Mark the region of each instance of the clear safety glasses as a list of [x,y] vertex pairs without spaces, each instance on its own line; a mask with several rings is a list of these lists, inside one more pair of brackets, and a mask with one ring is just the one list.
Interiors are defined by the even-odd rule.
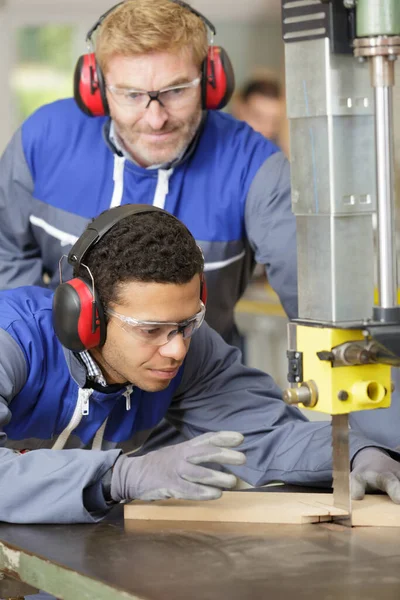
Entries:
[[161,105],[167,109],[180,109],[191,103],[195,95],[195,90],[200,84],[201,78],[200,76],[190,82],[164,88],[157,91],[145,91],[113,86],[106,84],[107,89],[111,92],[118,104],[122,106],[130,107],[135,110],[140,111],[148,108],[151,102],[154,100],[158,101]]
[[129,317],[120,314],[110,308],[106,310],[107,314],[119,320],[119,326],[125,331],[140,341],[150,345],[159,346],[165,345],[174,337],[180,333],[184,339],[190,338],[200,327],[204,321],[205,311],[205,305],[201,301],[201,310],[195,315],[186,320],[179,323],[175,322],[142,321]]

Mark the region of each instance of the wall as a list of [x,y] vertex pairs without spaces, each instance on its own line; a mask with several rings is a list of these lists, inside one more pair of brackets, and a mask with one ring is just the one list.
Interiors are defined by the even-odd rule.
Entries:
[[237,23],[221,22],[215,23],[217,30],[216,43],[222,46],[227,50],[234,65],[237,85],[240,86],[248,76],[252,68],[259,66],[278,72],[282,72],[284,61],[284,51],[282,39],[280,22],[272,22],[264,21],[256,23]]

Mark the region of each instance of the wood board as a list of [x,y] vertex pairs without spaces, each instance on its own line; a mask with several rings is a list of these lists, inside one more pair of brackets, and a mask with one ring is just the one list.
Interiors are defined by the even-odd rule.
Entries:
[[[333,516],[345,515],[344,511],[333,507],[333,498],[331,494],[304,493],[242,492],[224,492],[220,499],[208,501],[192,501],[172,499],[152,502],[134,501],[124,506],[124,519],[167,521],[181,521],[247,523],[263,523],[296,524],[314,523],[331,521]],[[386,495],[368,495],[361,501],[353,501],[352,526],[400,526],[400,506],[393,503]]]

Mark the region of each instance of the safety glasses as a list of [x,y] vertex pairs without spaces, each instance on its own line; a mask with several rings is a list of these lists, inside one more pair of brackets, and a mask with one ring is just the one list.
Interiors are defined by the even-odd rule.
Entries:
[[200,311],[196,314],[188,319],[179,323],[175,322],[142,321],[137,319],[120,314],[109,307],[106,311],[107,314],[117,319],[121,328],[133,337],[149,345],[160,346],[167,344],[172,338],[179,334],[185,339],[190,338],[200,327],[204,321],[205,311],[205,305],[200,301],[201,307]]
[[178,109],[183,108],[193,100],[194,96],[194,90],[200,85],[201,77],[198,77],[190,82],[164,88],[157,91],[145,91],[113,86],[113,85],[106,84],[107,89],[111,92],[118,104],[140,111],[148,108],[151,102],[154,100],[158,101],[162,106],[168,109]]

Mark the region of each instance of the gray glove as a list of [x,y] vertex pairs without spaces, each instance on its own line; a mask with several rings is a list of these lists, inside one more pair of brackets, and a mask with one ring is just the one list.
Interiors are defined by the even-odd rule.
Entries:
[[220,497],[224,488],[232,488],[236,485],[237,479],[234,475],[221,472],[205,466],[199,466],[205,463],[217,463],[221,465],[243,465],[246,460],[245,455],[241,452],[228,449],[242,444],[244,438],[240,433],[227,431],[207,433],[185,442],[172,446],[166,447],[137,458],[125,456],[119,457],[114,465],[111,483],[111,497],[115,501],[138,499],[147,500],[155,500],[169,498],[182,498],[192,500],[203,500],[216,499]]
[[400,504],[400,463],[393,459],[384,451],[376,448],[368,447],[358,452],[353,461],[353,467],[351,475],[351,495],[353,500],[360,500],[364,498],[365,493],[378,490],[385,492],[395,504]]

